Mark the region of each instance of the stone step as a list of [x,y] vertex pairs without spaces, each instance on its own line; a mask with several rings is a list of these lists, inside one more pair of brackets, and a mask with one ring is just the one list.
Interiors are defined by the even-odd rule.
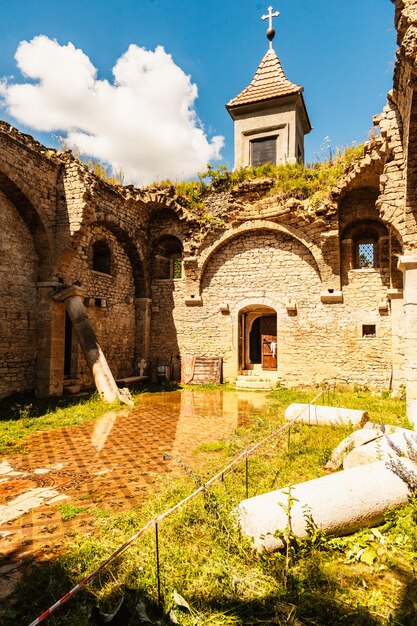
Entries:
[[63,382],[63,386],[66,387],[72,386],[76,384],[77,383],[77,379],[75,378],[67,378],[64,376]]
[[278,378],[276,370],[264,370],[260,369],[258,370],[241,370],[239,376],[247,378],[256,378],[264,380],[272,380],[275,382]]
[[78,395],[81,390],[81,386],[79,385],[70,385],[68,386],[64,386],[63,390],[64,394],[69,395]]
[[239,375],[236,380],[235,384],[236,388],[240,389],[253,390],[270,390],[275,387],[276,381],[274,380],[266,380],[259,376],[251,376]]

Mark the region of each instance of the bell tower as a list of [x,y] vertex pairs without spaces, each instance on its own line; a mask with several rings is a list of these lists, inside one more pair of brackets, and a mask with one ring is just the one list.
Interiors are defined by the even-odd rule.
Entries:
[[266,33],[269,43],[269,48],[260,63],[251,83],[234,98],[227,103],[226,107],[234,122],[235,148],[235,169],[242,166],[259,165],[269,162],[277,164],[304,162],[304,137],[312,129],[303,96],[303,88],[287,79],[272,44],[275,34],[272,19],[279,16],[278,12],[272,13],[272,7],[268,7],[268,14],[262,16],[262,20],[269,19],[269,24]]

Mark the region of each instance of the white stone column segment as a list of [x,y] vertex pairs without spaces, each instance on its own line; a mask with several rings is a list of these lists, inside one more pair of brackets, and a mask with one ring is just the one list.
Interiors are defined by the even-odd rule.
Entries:
[[104,401],[110,403],[120,400],[124,401],[118,388],[106,359],[98,342],[97,338],[91,325],[84,306],[82,297],[85,292],[79,287],[75,286],[71,286],[55,295],[55,299],[65,302],[67,311],[73,326],[76,331],[79,343],[87,363],[92,373],[97,390]]
[[[308,511],[316,525],[329,536],[341,536],[350,534],[364,527],[377,525],[383,521],[385,513],[390,509],[400,508],[408,502],[409,490],[405,483],[383,461],[349,469],[295,485],[291,490],[291,496],[294,500],[290,510],[292,532],[298,537],[303,538],[307,537],[306,511]],[[259,551],[273,551],[283,547],[283,542],[279,536],[288,526],[287,508],[289,500],[285,488],[254,497],[241,502],[235,511],[240,526],[243,532],[253,539],[254,547]],[[416,475],[417,465],[407,459],[401,459],[402,466]]]

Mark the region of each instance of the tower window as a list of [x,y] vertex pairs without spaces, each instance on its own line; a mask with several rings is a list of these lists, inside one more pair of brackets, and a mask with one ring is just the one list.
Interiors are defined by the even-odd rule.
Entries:
[[268,163],[276,164],[277,144],[277,136],[272,137],[267,137],[259,139],[255,139],[250,142],[251,162],[251,166],[257,166]]
[[111,275],[111,251],[108,245],[105,241],[96,241],[93,245],[93,250],[92,269],[95,271],[110,275]]

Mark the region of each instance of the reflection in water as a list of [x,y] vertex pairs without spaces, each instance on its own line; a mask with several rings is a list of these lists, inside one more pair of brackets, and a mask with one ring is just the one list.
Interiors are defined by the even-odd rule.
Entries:
[[195,409],[194,396],[192,391],[185,391],[181,393],[180,416],[184,418],[190,417],[191,418],[195,417]]
[[[230,436],[237,427],[247,423],[249,416],[266,405],[266,395],[261,393],[226,391],[185,390],[185,391],[141,395],[135,408],[116,412],[108,412],[95,422],[52,430],[40,431],[26,440],[27,454],[18,454],[8,459],[7,475],[2,476],[2,485],[7,491],[7,499],[30,495],[46,489],[50,497],[58,493],[60,498],[71,498],[71,502],[86,509],[84,515],[97,506],[118,510],[130,508],[143,501],[149,487],[154,482],[156,474],[173,471],[173,464],[163,461],[163,454],[167,452],[192,465],[191,455],[197,446]],[[64,530],[59,509],[48,506],[37,498],[32,498],[28,512],[21,511],[23,521],[11,529],[10,525],[0,523],[0,548],[3,553],[18,553],[21,548],[27,550],[27,541],[34,545],[38,542],[60,543]],[[15,478],[17,472],[30,482],[24,484]],[[84,523],[82,515],[71,520],[71,524]],[[54,536],[49,533],[52,522],[56,530]]]
[[237,427],[247,423],[249,416],[264,406],[266,402],[266,395],[261,393],[216,390],[212,391],[185,390],[176,392],[153,393],[141,395],[138,403],[133,409],[107,413],[94,423],[36,433],[27,442],[29,454],[15,459],[15,469],[22,471],[35,470],[60,463],[59,469],[52,469],[49,476],[53,484],[78,489],[77,485],[84,484],[86,490],[94,488],[99,490],[104,501],[114,498],[119,502],[128,501],[132,494],[142,494],[143,486],[151,482],[153,473],[171,472],[170,465],[163,460],[163,453],[171,453],[187,461],[197,446],[230,436]]
[[100,453],[104,446],[108,437],[110,434],[116,421],[117,415],[115,412],[108,412],[103,415],[96,423],[91,437],[91,445],[95,448],[97,453]]
[[[264,394],[257,395],[250,392],[224,391],[220,390],[205,392],[194,390],[184,390],[180,395],[180,403],[175,436],[171,449],[172,454],[185,458],[193,449],[202,444],[229,436],[241,425],[247,421],[249,415],[255,408],[259,408],[265,404],[266,399]],[[175,406],[177,398],[173,397],[172,402]]]
[[142,394],[135,408],[118,412],[109,411],[94,423],[37,433],[27,441],[30,451],[29,466],[34,467],[44,467],[49,463],[63,462],[66,468],[72,467],[79,472],[87,470],[91,473],[103,470],[110,466],[139,467],[144,471],[160,470],[165,465],[162,460],[163,452],[189,453],[203,443],[230,436],[236,428],[246,423],[250,415],[259,410],[266,404],[266,394],[241,391],[223,391],[185,390],[183,391]]

